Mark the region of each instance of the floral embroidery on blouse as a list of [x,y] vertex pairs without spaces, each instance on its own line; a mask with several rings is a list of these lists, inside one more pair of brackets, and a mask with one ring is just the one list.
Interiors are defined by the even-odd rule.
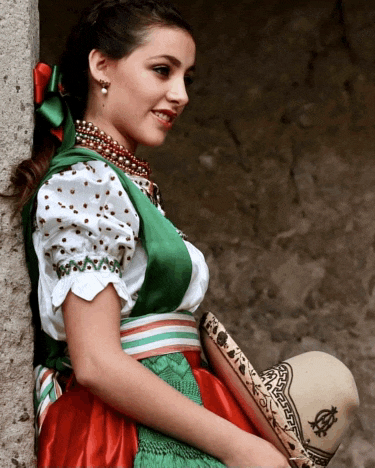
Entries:
[[120,278],[122,277],[121,266],[117,260],[110,260],[106,257],[101,259],[92,259],[86,256],[84,260],[76,261],[71,259],[68,264],[60,265],[57,269],[57,274],[59,278],[68,275],[72,272],[83,272],[86,270],[90,271],[91,270],[100,271],[102,268],[104,271],[108,269],[110,272],[118,274]]

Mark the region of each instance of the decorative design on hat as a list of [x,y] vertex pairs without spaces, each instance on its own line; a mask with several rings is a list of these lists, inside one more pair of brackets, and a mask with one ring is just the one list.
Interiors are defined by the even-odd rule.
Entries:
[[290,460],[293,465],[299,468],[316,468],[314,463],[310,459],[305,449],[286,419],[282,412],[278,401],[274,399],[265,386],[257,373],[239,347],[229,335],[221,324],[213,314],[209,313],[202,317],[201,328],[205,330],[218,346],[233,368],[238,370],[238,374],[244,384],[250,391],[254,401],[266,419],[281,444],[288,449]]
[[270,442],[288,458],[291,466],[299,468],[325,468],[336,451],[352,417],[359,404],[358,392],[352,373],[341,361],[329,354],[317,351],[302,353],[272,367],[261,373],[258,373],[216,317],[211,313],[207,313],[202,318],[200,325],[202,346],[208,360],[216,373],[230,389],[240,405],[262,437]]
[[[297,438],[301,442],[309,457],[318,467],[326,467],[333,455],[329,453],[310,446],[310,440],[305,438],[299,413],[297,408],[290,393],[290,389],[293,379],[293,368],[288,362],[282,362],[258,374],[262,380],[268,391],[279,404],[287,420],[289,426],[293,431]],[[327,410],[321,410],[317,416],[324,411],[324,415]],[[309,423],[311,426],[316,423]]]
[[293,378],[293,371],[291,366],[287,363],[283,362],[266,370],[266,371],[259,373],[263,383],[270,394],[272,395],[284,412],[289,426],[297,436],[299,440],[303,440],[303,435],[301,423],[298,412],[290,395],[290,388]]
[[318,412],[314,421],[313,422],[309,422],[315,434],[319,437],[324,437],[327,435],[327,431],[339,420],[333,416],[338,413],[337,407],[332,406],[331,409],[332,410],[324,409]]

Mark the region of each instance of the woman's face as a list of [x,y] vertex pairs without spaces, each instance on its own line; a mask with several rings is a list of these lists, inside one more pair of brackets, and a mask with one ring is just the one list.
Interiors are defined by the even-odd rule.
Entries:
[[154,27],[150,31],[144,44],[138,47],[128,56],[118,60],[108,59],[105,66],[106,80],[110,82],[108,94],[104,95],[97,93],[96,101],[86,114],[86,119],[91,120],[100,128],[133,152],[139,144],[150,146],[157,146],[163,143],[167,133],[188,102],[188,97],[186,87],[192,79],[195,59],[195,43],[189,33],[181,29],[168,27]]

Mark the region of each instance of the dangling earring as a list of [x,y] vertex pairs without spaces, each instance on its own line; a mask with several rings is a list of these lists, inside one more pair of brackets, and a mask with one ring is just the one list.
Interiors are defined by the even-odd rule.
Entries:
[[100,85],[102,86],[101,91],[103,95],[106,95],[108,93],[108,89],[110,85],[110,82],[105,81],[103,80],[99,80]]

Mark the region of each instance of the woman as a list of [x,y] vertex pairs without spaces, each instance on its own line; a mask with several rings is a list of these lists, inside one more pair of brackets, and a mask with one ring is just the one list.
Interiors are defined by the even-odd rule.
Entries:
[[[289,464],[276,449],[258,436],[225,387],[200,365],[197,335],[192,323],[192,314],[202,301],[208,282],[207,268],[201,253],[185,240],[164,217],[156,187],[149,179],[149,166],[134,155],[138,145],[156,146],[161,144],[188,102],[187,86],[192,80],[195,58],[195,44],[190,27],[173,7],[164,1],[102,0],[85,12],[70,37],[62,62],[63,103],[59,94],[50,94],[49,104],[65,111],[63,141],[61,145],[49,133],[52,112],[42,105],[39,109],[33,159],[20,165],[14,179],[21,206],[39,188],[23,210],[29,270],[38,296],[38,306],[42,331],[37,336],[37,405],[40,424],[38,466],[94,467],[113,466],[163,467],[228,466],[285,467]],[[65,100],[77,121],[73,133]],[[51,149],[55,154],[47,171]]]

